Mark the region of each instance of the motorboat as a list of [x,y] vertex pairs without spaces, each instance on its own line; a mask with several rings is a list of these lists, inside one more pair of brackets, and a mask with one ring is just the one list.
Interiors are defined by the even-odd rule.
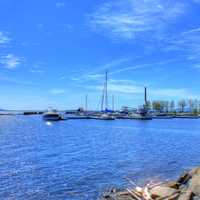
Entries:
[[55,110],[50,110],[46,112],[43,114],[43,119],[46,121],[57,121],[62,119],[62,117],[60,113]]

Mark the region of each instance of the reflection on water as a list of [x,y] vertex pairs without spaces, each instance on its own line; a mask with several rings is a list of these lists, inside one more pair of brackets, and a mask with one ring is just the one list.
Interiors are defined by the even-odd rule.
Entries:
[[31,116],[0,116],[0,151],[1,155],[0,164],[0,199],[6,199],[29,200],[35,199],[40,200],[53,199],[64,200],[90,200],[97,199],[98,195],[107,188],[111,186],[115,186],[122,187],[127,185],[127,178],[141,184],[145,183],[151,176],[155,179],[163,179],[171,177],[176,177],[182,170],[193,166],[200,165],[200,132],[200,120],[183,119],[140,121],[123,120],[109,121],[81,120],[70,120],[50,123],[42,121],[40,116],[33,117]]
[[51,122],[47,121],[46,124],[48,126],[52,126],[54,124]]

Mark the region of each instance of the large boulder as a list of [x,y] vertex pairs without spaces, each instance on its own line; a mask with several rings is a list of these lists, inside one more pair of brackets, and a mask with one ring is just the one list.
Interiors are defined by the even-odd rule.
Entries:
[[191,190],[187,190],[187,191],[181,193],[178,199],[179,200],[191,200],[193,195],[193,194]]
[[200,167],[196,168],[193,169],[194,173],[194,174],[199,175],[200,175]]
[[200,196],[200,175],[194,175],[192,178],[190,183],[189,188],[196,196]]
[[200,175],[200,167],[195,167],[197,168],[194,168],[187,173],[191,176],[189,177],[191,177],[195,175]]
[[194,196],[192,200],[200,200],[200,197],[196,196]]
[[177,193],[178,193],[178,190],[176,189],[164,186],[160,185],[162,186],[156,186],[150,190],[150,195],[151,193],[152,198],[157,198],[157,197],[161,198],[165,198],[173,196]]

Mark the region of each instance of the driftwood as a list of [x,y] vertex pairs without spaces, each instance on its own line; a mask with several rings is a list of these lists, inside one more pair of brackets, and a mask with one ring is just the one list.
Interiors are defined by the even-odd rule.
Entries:
[[129,189],[126,190],[131,194],[129,195],[132,195],[135,199],[140,200],[141,200],[141,197],[138,196],[134,191],[135,190],[132,191]]

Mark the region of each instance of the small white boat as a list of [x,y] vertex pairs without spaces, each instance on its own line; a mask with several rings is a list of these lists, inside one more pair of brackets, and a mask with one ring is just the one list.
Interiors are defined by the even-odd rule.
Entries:
[[62,119],[62,118],[61,114],[56,111],[57,110],[51,110],[53,111],[48,111],[43,114],[43,119],[46,121],[57,121]]
[[105,113],[103,114],[99,117],[99,119],[104,120],[115,120],[115,117],[111,115]]
[[129,119],[142,120],[152,120],[152,117],[151,116],[147,114],[143,115],[139,113],[131,113],[133,114],[129,115]]

